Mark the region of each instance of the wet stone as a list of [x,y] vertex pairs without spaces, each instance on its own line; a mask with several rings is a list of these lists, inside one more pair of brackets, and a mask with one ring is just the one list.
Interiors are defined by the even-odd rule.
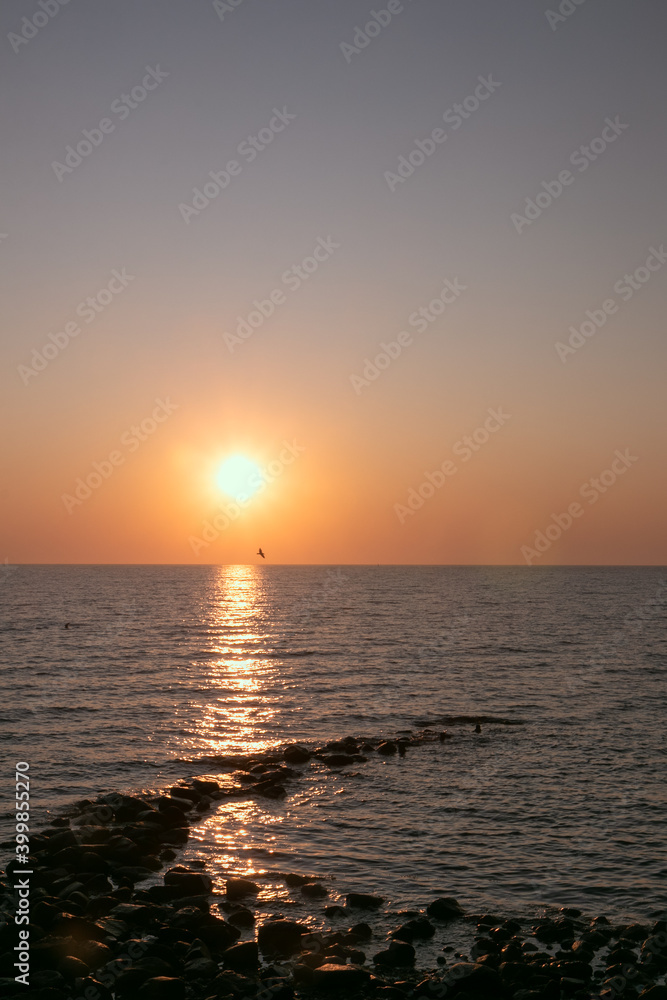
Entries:
[[461,916],[465,913],[457,900],[452,897],[440,897],[428,905],[427,910],[427,914],[435,919],[442,920],[450,920]]
[[225,892],[228,899],[233,901],[242,899],[250,895],[257,895],[260,891],[260,887],[254,882],[250,880],[239,878],[227,880]]
[[349,893],[346,897],[346,905],[351,908],[364,909],[378,909],[384,902],[384,898],[373,894],[355,893]]
[[370,980],[370,972],[352,965],[327,963],[313,970],[312,979],[314,987],[323,991],[335,992],[344,996],[347,991],[353,991],[358,989]]

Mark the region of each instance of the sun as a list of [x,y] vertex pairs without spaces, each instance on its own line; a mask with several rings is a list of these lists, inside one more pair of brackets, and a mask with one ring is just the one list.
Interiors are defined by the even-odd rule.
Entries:
[[257,464],[240,453],[229,457],[221,465],[216,474],[216,484],[224,492],[236,500],[247,500],[259,490],[263,482],[262,470]]

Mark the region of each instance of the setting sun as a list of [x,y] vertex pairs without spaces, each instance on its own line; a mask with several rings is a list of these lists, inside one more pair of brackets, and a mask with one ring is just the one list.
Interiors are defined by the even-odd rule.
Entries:
[[217,486],[224,492],[236,500],[248,499],[256,493],[262,484],[262,471],[258,465],[241,454],[231,456],[225,460],[218,470],[216,477]]

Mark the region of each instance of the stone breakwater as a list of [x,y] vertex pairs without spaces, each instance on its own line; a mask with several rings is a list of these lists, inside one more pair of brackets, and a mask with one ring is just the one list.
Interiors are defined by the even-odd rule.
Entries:
[[[508,919],[496,914],[467,914],[451,896],[427,901],[423,909],[397,913],[397,926],[380,939],[373,919],[385,909],[386,899],[361,892],[348,892],[344,905],[327,905],[328,889],[315,877],[281,872],[286,885],[310,904],[326,922],[316,933],[305,921],[288,920],[279,911],[257,920],[259,884],[246,878],[227,878],[224,894],[215,894],[203,861],[164,869],[187,843],[192,826],[224,800],[256,797],[280,800],[313,762],[333,768],[362,765],[373,754],[404,756],[426,742],[447,742],[451,733],[427,730],[390,739],[361,740],[349,737],[314,749],[295,743],[271,752],[210,758],[218,773],[191,778],[161,793],[138,797],[114,792],[79,802],[30,841],[29,987],[15,981],[14,961],[19,929],[14,923],[16,882],[24,873],[13,860],[0,875],[0,992],[3,997],[31,996],[43,1000],[131,1000],[196,1000],[253,997],[263,1000],[287,1000],[314,995],[375,997],[379,1000],[449,997],[459,1000],[586,1000],[590,998],[667,1000],[667,913],[653,912],[650,923],[614,926],[603,916],[588,920],[574,907],[535,921]],[[444,940],[434,969],[420,969],[419,943]],[[454,952],[450,937],[461,924],[468,928],[468,953]]]

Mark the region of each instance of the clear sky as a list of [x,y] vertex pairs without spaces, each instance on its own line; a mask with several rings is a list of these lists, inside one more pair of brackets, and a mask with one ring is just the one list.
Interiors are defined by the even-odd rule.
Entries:
[[[0,14],[1,175],[0,281],[3,300],[2,562],[253,563],[259,545],[273,563],[664,564],[667,560],[664,387],[667,254],[664,10],[653,0],[543,0],[378,0],[140,0],[4,0]],[[258,469],[241,505],[219,467],[238,454]]]

